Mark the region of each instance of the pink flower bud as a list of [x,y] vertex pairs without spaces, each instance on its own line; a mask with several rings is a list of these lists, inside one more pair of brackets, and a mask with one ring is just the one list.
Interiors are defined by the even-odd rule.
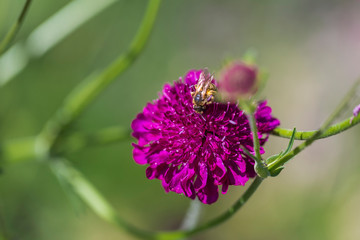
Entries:
[[221,92],[231,99],[235,98],[239,98],[251,95],[256,92],[257,84],[257,69],[255,66],[247,65],[242,62],[232,62],[223,69],[220,76],[220,84],[219,88]]

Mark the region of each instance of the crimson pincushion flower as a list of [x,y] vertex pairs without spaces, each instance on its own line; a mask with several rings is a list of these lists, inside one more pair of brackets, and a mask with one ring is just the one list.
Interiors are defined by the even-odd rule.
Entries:
[[[191,89],[197,82],[202,70],[192,70],[187,73],[184,79],[180,78],[172,85],[166,84],[159,98],[146,105],[142,112],[138,114],[131,124],[133,131],[132,136],[138,140],[137,144],[133,143],[134,148],[133,155],[135,162],[142,165],[147,165],[146,174],[148,179],[160,179],[166,192],[172,191],[186,196],[193,199],[197,196],[200,201],[206,204],[214,203],[218,198],[218,186],[224,195],[227,191],[229,185],[244,185],[248,180],[256,175],[254,168],[254,161],[240,148],[244,148],[253,153],[253,142],[249,123],[244,113],[233,103],[220,103],[216,102],[209,104],[203,114],[196,113],[193,108]],[[255,114],[261,146],[267,141],[268,133],[281,123],[271,116],[271,109],[264,100],[258,106]],[[265,153],[262,146],[261,153]]]

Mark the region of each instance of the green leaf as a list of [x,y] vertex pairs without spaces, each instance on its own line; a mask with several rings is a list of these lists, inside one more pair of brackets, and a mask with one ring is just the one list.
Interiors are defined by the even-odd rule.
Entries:
[[284,166],[280,166],[282,167],[279,167],[272,172],[270,172],[270,176],[273,177],[274,177],[278,176],[283,169],[284,169]]
[[[266,159],[266,163],[268,166],[275,162],[280,158],[284,156],[289,153],[292,149],[295,138],[296,128],[294,128],[289,143],[285,152],[283,152],[281,151],[280,153],[273,155]],[[278,174],[285,168],[282,166],[279,167],[274,170],[275,171],[270,172],[270,175],[273,177],[280,175]]]
[[288,146],[286,150],[283,154],[284,155],[285,155],[290,152],[293,146],[293,145],[295,138],[296,128],[294,128],[292,134],[292,135],[289,142]]
[[280,157],[282,156],[282,152],[279,153],[271,156],[266,159],[266,164],[268,165],[275,161],[276,160]]

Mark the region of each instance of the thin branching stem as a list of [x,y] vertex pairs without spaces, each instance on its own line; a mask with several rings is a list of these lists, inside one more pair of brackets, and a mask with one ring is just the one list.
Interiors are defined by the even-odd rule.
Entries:
[[0,56],[3,54],[10,44],[15,37],[22,25],[24,21],[26,15],[30,7],[32,0],[26,0],[26,1],[19,16],[16,21],[11,27],[7,33],[4,38],[0,43]]
[[180,226],[180,229],[185,230],[187,230],[192,229],[196,227],[199,221],[202,210],[202,207],[203,205],[200,200],[196,199],[192,201],[191,201],[189,206],[187,210],[184,218]]
[[294,149],[287,154],[273,162],[268,166],[269,171],[272,173],[278,168],[280,167],[299,153],[309,146],[327,131],[331,124],[337,117],[347,106],[350,101],[353,97],[357,90],[360,84],[360,79],[358,79],[354,84],[346,95],[340,103],[333,112],[315,133],[305,141],[299,145]]
[[90,182],[65,159],[52,159],[48,161],[49,165],[56,176],[60,177],[66,181],[71,186],[74,193],[78,195],[99,217],[106,221],[110,223],[118,226],[124,230],[138,237],[147,239],[151,238],[152,234],[142,230],[136,228],[126,222],[117,215],[114,209],[100,193]]
[[270,175],[262,159],[260,151],[260,144],[258,135],[258,131],[256,123],[256,120],[253,111],[247,111],[245,110],[247,118],[249,122],[252,134],[254,151],[255,153],[255,163],[254,167],[256,172],[260,177],[265,178]]
[[[70,154],[90,147],[103,146],[115,143],[120,143],[124,141],[129,141],[131,138],[131,133],[130,129],[124,127],[118,126],[112,126],[114,127],[109,127],[90,133],[74,132],[67,136],[64,136],[54,150],[58,153],[65,154]],[[5,160],[7,162],[12,162],[12,163],[35,159],[36,157],[35,147],[36,137],[27,137],[23,138],[18,138],[10,140],[5,141],[0,144],[0,158]]]
[[[338,134],[360,123],[360,115],[359,115],[355,117],[353,116],[348,118],[338,123],[331,126],[318,137],[318,139],[325,138]],[[293,131],[293,129],[275,128],[271,133],[272,135],[290,139]],[[317,131],[318,130],[314,130],[312,131],[297,131],[295,134],[295,139],[298,140],[306,140],[312,137]]]
[[247,114],[247,117],[249,121],[250,126],[252,133],[253,138],[253,142],[255,154],[256,159],[258,164],[262,164],[261,157],[260,149],[260,145],[258,136],[258,132],[256,124],[256,120],[255,119],[254,114],[250,113],[252,114]]
[[258,188],[262,182],[263,180],[262,178],[258,176],[254,180],[241,197],[227,210],[223,213],[217,217],[199,226],[198,227],[186,232],[186,235],[189,236],[194,234],[205,230],[218,225],[224,222],[233,216],[241,207],[245,205],[245,204],[255,192]]
[[121,74],[132,65],[144,48],[148,40],[154,24],[161,0],[150,0],[142,22],[139,29],[128,50],[118,58],[108,67],[99,73],[96,73],[92,75],[79,84],[69,95],[53,117],[48,121],[38,137],[36,143],[36,147],[37,155],[42,159],[48,158],[54,144],[58,139],[61,134],[76,119],[93,100]]
[[20,73],[21,73],[32,60],[43,56],[48,52],[91,19],[115,3],[122,1],[114,0],[74,0],[70,1],[48,18],[33,29],[27,38],[17,42],[7,49],[5,54],[0,57],[0,87],[3,87],[16,77]]
[[60,177],[68,183],[72,188],[75,194],[86,203],[89,208],[101,218],[107,222],[112,224],[132,235],[142,239],[165,240],[172,240],[185,238],[223,223],[230,218],[245,204],[257,189],[262,182],[262,178],[256,177],[252,183],[240,198],[226,211],[217,217],[194,228],[189,230],[185,230],[161,232],[162,231],[157,232],[140,229],[129,223],[120,217],[116,212],[114,208],[88,180],[65,159],[51,159],[48,163],[56,176]]

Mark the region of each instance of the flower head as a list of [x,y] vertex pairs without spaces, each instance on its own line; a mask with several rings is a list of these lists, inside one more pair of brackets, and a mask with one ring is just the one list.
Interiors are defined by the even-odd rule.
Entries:
[[[223,194],[227,192],[229,185],[244,185],[250,178],[255,176],[254,161],[244,153],[241,147],[253,152],[252,137],[249,124],[245,115],[235,104],[229,103],[225,104],[215,102],[208,105],[202,114],[196,113],[193,108],[191,93],[191,87],[197,83],[201,71],[192,70],[182,79],[175,81],[173,85],[166,84],[160,97],[152,103],[148,103],[144,109],[132,122],[133,135],[138,141],[134,146],[133,154],[135,162],[143,165],[148,164],[146,171],[147,178],[152,179],[156,178],[160,180],[166,192],[172,191],[186,196],[192,199],[198,197],[201,202],[208,204],[215,202],[218,198],[218,189],[219,185]],[[279,125],[279,121],[271,116],[271,108],[267,106],[265,101],[258,106],[255,116],[257,123],[261,146],[267,141],[268,133]],[[260,152],[264,153],[263,147]]]

